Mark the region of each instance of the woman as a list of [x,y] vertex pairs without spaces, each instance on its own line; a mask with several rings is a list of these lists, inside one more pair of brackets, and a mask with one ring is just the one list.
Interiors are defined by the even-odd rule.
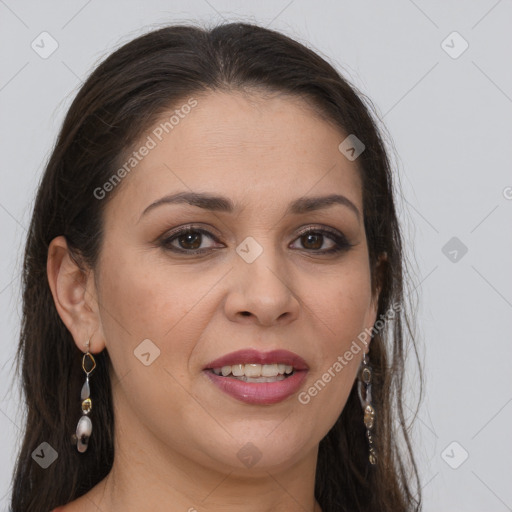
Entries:
[[[421,509],[417,471],[403,415],[402,392],[405,347],[402,240],[395,210],[389,161],[374,121],[354,88],[317,54],[282,34],[250,24],[233,23],[206,30],[189,26],[170,26],[139,37],[110,55],[84,83],[69,111],[39,187],[27,242],[24,264],[22,333],[18,352],[28,413],[26,429],[14,476],[12,511],[201,511],[222,510],[394,511]],[[406,452],[398,450],[399,433],[405,441]],[[411,490],[411,474],[418,490]]]

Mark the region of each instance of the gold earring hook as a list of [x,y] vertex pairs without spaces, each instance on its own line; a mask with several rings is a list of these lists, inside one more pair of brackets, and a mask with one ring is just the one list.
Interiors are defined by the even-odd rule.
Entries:
[[[94,359],[93,355],[89,352],[90,342],[91,338],[90,337],[86,344],[87,352],[83,354],[82,363],[82,368],[88,377],[91,372],[95,369],[96,365],[95,359]],[[89,360],[91,367],[88,371],[86,365],[86,361]]]

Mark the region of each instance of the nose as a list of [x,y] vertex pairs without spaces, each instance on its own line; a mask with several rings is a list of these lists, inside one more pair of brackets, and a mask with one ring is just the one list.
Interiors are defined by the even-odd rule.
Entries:
[[234,267],[229,276],[229,290],[225,305],[225,313],[231,321],[254,323],[263,326],[285,325],[295,320],[298,316],[300,308],[300,301],[294,286],[293,277],[293,270],[286,261],[286,257],[268,245],[264,246],[259,242],[263,249],[260,255],[250,263],[237,254],[234,263]]

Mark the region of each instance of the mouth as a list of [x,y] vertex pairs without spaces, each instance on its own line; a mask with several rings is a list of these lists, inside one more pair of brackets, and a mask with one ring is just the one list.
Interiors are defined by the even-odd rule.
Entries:
[[283,380],[293,375],[296,370],[293,366],[282,363],[266,364],[251,363],[245,364],[240,363],[232,365],[227,365],[220,367],[208,369],[218,376],[236,379],[245,382],[259,383],[270,382],[275,382]]
[[285,350],[276,350],[269,352],[261,352],[251,349],[245,349],[221,357],[207,364],[203,369],[204,374],[208,377],[210,382],[223,392],[240,401],[255,405],[273,404],[283,401],[297,392],[302,385],[308,372],[309,368],[305,361],[298,355]]

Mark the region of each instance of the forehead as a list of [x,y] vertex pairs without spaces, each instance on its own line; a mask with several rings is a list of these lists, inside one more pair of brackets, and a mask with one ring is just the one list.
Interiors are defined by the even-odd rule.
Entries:
[[136,164],[124,179],[109,208],[128,208],[140,214],[149,203],[165,194],[184,191],[197,191],[228,195],[238,204],[254,203],[257,207],[277,208],[300,196],[340,193],[348,197],[362,212],[362,194],[359,173],[356,163],[347,159],[337,148],[346,136],[342,131],[318,115],[312,106],[295,96],[216,92],[193,96],[176,105],[142,135],[132,150],[139,153]]

